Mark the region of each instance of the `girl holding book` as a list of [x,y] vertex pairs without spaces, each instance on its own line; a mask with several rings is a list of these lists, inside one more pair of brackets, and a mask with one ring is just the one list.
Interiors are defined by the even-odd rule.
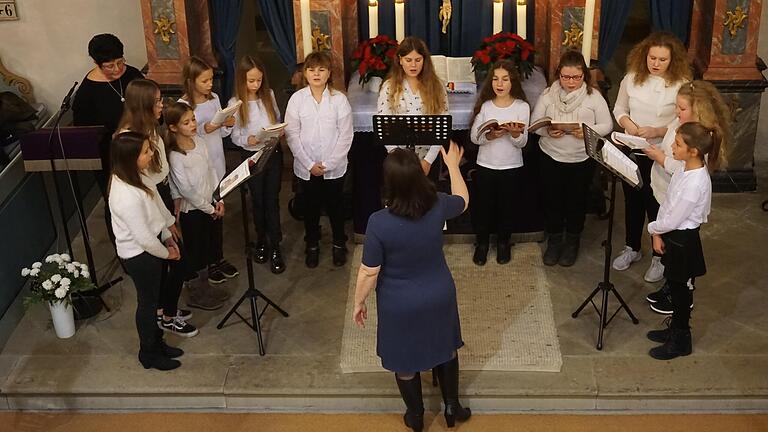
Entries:
[[[188,60],[183,69],[183,84],[184,94],[178,101],[186,103],[193,109],[198,124],[197,133],[205,142],[208,149],[208,154],[216,174],[216,184],[226,175],[226,166],[222,139],[230,135],[235,120],[233,116],[228,117],[223,123],[217,124],[212,121],[221,107],[218,95],[212,91],[213,83],[213,70],[204,60],[194,56]],[[223,257],[223,218],[218,218],[214,223],[214,241],[212,246],[215,253],[215,263],[208,267],[208,280],[212,283],[218,284],[223,282],[227,279],[236,277],[239,273],[237,269]]]
[[[379,92],[377,113],[381,115],[435,115],[448,114],[447,92],[445,86],[435,72],[430,53],[424,41],[416,37],[409,36],[402,40],[397,50],[398,63],[391,66],[387,79],[382,84]],[[432,164],[439,154],[439,147],[416,147],[425,175],[429,173]],[[394,150],[395,146],[387,146],[388,151]]]
[[[586,153],[581,128],[575,128],[567,132],[558,127],[538,128],[535,133],[541,135],[540,146],[542,151],[541,169],[546,215],[546,228],[548,243],[543,258],[544,265],[572,266],[576,261],[580,245],[580,238],[584,225],[588,191],[593,169],[592,164]],[[576,51],[567,51],[561,57],[555,73],[557,79],[539,98],[531,116],[533,124],[546,116],[556,123],[571,123],[586,124],[604,137],[613,130],[613,122],[606,101],[592,86],[592,78],[581,54]]]
[[[691,74],[684,45],[673,35],[665,32],[657,32],[650,35],[633,48],[627,59],[627,74],[621,82],[613,113],[618,123],[624,128],[626,133],[644,138],[652,144],[658,144],[667,132],[667,126],[675,118],[675,101],[678,91],[683,83],[691,80]],[[642,258],[641,247],[643,229],[646,217],[650,221],[655,220],[659,205],[654,196],[651,186],[651,169],[653,162],[640,151],[635,160],[639,167],[643,182],[643,186],[639,191],[623,183],[625,205],[626,247],[613,261],[613,268],[620,271],[627,269]],[[662,279],[664,271],[660,255],[654,252],[650,265],[643,278],[649,282],[656,282]]]
[[333,88],[331,72],[332,60],[329,52],[313,52],[306,57],[303,68],[304,78],[308,85],[294,93],[288,102],[285,115],[287,142],[294,156],[293,169],[306,197],[304,218],[306,250],[305,265],[311,269],[319,264],[320,214],[323,206],[330,219],[333,238],[332,256],[334,266],[345,265],[347,250],[345,244],[347,238],[344,229],[343,193],[344,179],[348,163],[347,156],[352,144],[353,134],[351,106],[343,93]]
[[[495,64],[491,74],[487,76],[474,107],[472,126],[470,134],[471,140],[479,146],[474,193],[475,211],[472,218],[476,239],[473,262],[478,265],[485,265],[487,258],[491,228],[495,217],[497,229],[497,242],[496,259],[499,264],[504,264],[510,261],[511,255],[510,236],[516,220],[515,204],[520,202],[520,192],[522,185],[523,147],[527,144],[528,133],[526,129],[530,115],[530,109],[521,86],[519,75],[514,64],[508,60],[503,60]],[[487,131],[481,130],[482,125],[494,120],[500,125]]]
[[[251,56],[244,56],[240,61],[236,73],[236,98],[230,99],[230,105],[240,99],[242,103],[235,117],[236,121],[232,131],[232,142],[249,152],[254,152],[264,147],[266,143],[259,140],[258,135],[264,128],[280,122],[280,114],[273,91],[270,89],[264,65],[260,60]],[[257,233],[254,258],[256,262],[265,263],[269,256],[271,272],[278,274],[286,270],[280,247],[282,236],[280,217],[279,195],[281,187],[283,155],[279,143],[268,160],[263,172],[253,176],[247,181],[252,201],[254,223]]]

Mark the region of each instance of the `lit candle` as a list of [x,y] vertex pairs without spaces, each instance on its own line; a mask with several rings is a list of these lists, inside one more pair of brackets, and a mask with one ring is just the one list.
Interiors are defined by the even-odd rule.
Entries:
[[405,38],[404,5],[404,0],[395,0],[395,20],[396,39],[399,43]]
[[493,34],[496,34],[502,32],[503,0],[494,0],[493,7]]
[[308,56],[312,52],[311,31],[310,0],[301,0],[300,5],[301,22],[302,38],[302,44],[304,57]]
[[592,39],[595,10],[595,0],[586,0],[584,14],[583,38],[582,47],[582,54],[587,65],[591,64],[590,63],[592,47]]
[[517,33],[521,38],[526,39],[527,37],[527,31],[526,27],[527,23],[527,7],[526,0],[518,0],[516,9],[517,15]]
[[378,2],[375,0],[371,0],[368,2],[369,28],[369,38],[373,38],[378,36]]

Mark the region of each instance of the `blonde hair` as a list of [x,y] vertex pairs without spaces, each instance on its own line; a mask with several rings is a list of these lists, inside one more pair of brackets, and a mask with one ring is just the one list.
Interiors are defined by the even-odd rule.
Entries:
[[[696,122],[700,123],[703,127],[718,132],[714,138],[718,141],[717,147],[719,154],[716,158],[721,164],[725,164],[725,152],[727,144],[731,137],[731,124],[733,120],[731,111],[716,88],[712,83],[700,80],[696,80],[683,85],[678,92],[678,96],[686,99],[690,104]],[[712,164],[712,154],[708,158],[708,163]]]
[[[194,98],[195,81],[202,73],[208,70],[214,70],[204,60],[196,56],[193,56],[188,59],[183,68],[183,86],[184,94],[182,97],[189,105],[193,110],[197,107]],[[209,100],[213,99],[212,94],[204,96]]]
[[[424,41],[416,37],[409,36],[402,41],[397,50],[397,58],[399,59],[414,51],[423,56],[423,66],[418,78],[421,84],[419,89],[423,107],[423,114],[433,115],[442,114],[447,102],[447,95],[443,84],[435,72],[430,53]],[[389,108],[396,113],[400,98],[404,90],[403,82],[405,78],[405,72],[399,62],[393,62],[387,77],[390,92],[388,99]]]
[[649,52],[652,47],[660,47],[667,48],[670,52],[670,63],[666,73],[665,79],[670,83],[674,83],[682,81],[690,81],[692,78],[692,72],[687,57],[686,49],[680,40],[672,34],[667,32],[655,32],[652,33],[632,48],[627,58],[627,71],[635,74],[634,79],[634,85],[641,85],[647,80],[650,75],[647,64],[647,57]]

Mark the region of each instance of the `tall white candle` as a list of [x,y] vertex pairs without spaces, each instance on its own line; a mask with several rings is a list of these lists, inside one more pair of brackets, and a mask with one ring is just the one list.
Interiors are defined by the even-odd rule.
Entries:
[[493,7],[493,34],[496,34],[502,32],[503,26],[502,27],[503,7],[503,0],[494,0]]
[[584,14],[584,18],[582,50],[582,54],[588,66],[590,63],[592,47],[592,39],[595,10],[595,0],[586,0]]
[[517,33],[521,38],[526,39],[527,37],[527,7],[526,0],[518,0],[516,9],[517,15]]
[[301,0],[300,3],[301,27],[302,35],[302,45],[305,59],[312,51],[311,33],[312,31],[311,25],[310,6],[310,0]]
[[395,0],[395,25],[396,41],[401,42],[405,37],[405,25],[404,0]]
[[378,36],[378,2],[375,0],[371,0],[368,2],[369,34],[369,38],[373,38]]

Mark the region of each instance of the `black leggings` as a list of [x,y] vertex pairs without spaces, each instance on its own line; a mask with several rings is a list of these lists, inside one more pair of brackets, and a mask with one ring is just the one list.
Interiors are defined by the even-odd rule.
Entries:
[[278,148],[270,157],[263,172],[248,179],[248,186],[251,198],[254,224],[259,244],[267,244],[271,247],[279,247],[282,240],[282,233],[280,219],[279,197],[282,179],[282,151]]
[[344,229],[344,221],[343,198],[344,177],[336,179],[325,179],[319,176],[311,176],[309,181],[299,179],[305,199],[305,215],[304,219],[305,231],[305,241],[308,247],[317,246],[320,238],[320,231],[319,222],[321,211],[324,207],[330,219],[333,237],[333,245],[344,246],[347,239]]
[[562,234],[564,228],[568,234],[581,234],[584,226],[589,187],[592,178],[593,166],[591,160],[574,163],[566,163],[557,161],[542,151],[541,162],[541,175],[544,192],[544,199],[546,214],[546,231],[550,234]]
[[519,224],[514,207],[521,204],[520,190],[522,186],[522,168],[518,168],[499,170],[478,166],[475,176],[474,196],[472,198],[474,211],[472,215],[473,226],[476,234],[476,240],[478,244],[488,244],[490,234],[495,224],[498,242],[508,242],[512,232]]
[[128,259],[121,259],[126,270],[133,280],[137,294],[137,307],[135,315],[135,322],[139,337],[140,345],[140,353],[149,354],[157,354],[161,350],[162,330],[157,326],[156,315],[162,284],[164,260],[145,252],[139,255]]
[[[654,197],[650,182],[651,171],[654,161],[643,155],[634,157],[640,170],[643,183],[642,189],[638,190],[624,182],[622,184],[625,200],[625,222],[626,234],[625,239],[626,245],[631,247],[635,251],[640,251],[643,232],[645,231],[646,219],[649,223],[656,220],[660,206]],[[653,256],[661,256],[654,251],[653,251]]]

